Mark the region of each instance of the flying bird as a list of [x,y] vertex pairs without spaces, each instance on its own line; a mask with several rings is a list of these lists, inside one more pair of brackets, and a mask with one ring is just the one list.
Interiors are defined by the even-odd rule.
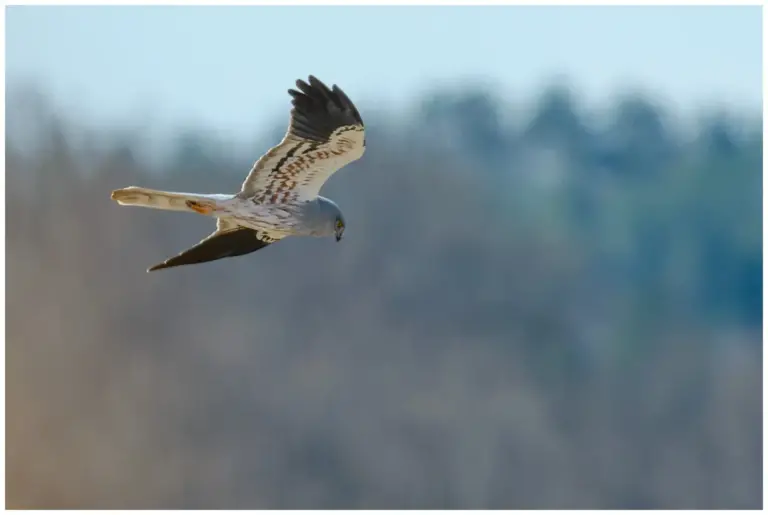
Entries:
[[162,191],[133,186],[113,191],[110,197],[121,205],[197,213],[216,218],[216,230],[196,245],[150,268],[148,272],[177,266],[195,264],[252,253],[289,236],[335,237],[337,242],[341,240],[346,227],[345,218],[336,203],[319,195],[320,189],[333,173],[363,156],[366,142],[363,122],[355,105],[338,86],[328,87],[312,75],[307,82],[296,80],[297,90],[289,89],[293,105],[288,129],[281,142],[256,161],[242,185],[241,191],[235,194],[198,194]]

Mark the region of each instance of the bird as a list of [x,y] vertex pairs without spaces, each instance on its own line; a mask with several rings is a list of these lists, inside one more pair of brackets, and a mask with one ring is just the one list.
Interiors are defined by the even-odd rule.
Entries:
[[295,89],[287,89],[292,101],[288,128],[282,140],[256,160],[237,194],[201,194],[164,191],[135,186],[113,190],[110,197],[120,205],[195,213],[216,218],[216,229],[196,245],[147,269],[149,272],[186,265],[198,264],[252,253],[290,236],[332,237],[341,242],[346,226],[345,216],[335,202],[319,195],[322,186],[338,170],[363,156],[366,146],[365,127],[357,108],[341,88],[334,84],[331,89],[311,74],[306,82],[298,78]]

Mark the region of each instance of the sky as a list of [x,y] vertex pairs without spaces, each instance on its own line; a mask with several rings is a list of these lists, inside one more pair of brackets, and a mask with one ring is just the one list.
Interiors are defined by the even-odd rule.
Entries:
[[302,7],[294,6],[184,7],[114,6],[50,7],[14,6],[6,8],[6,85],[37,83],[62,107],[88,119],[119,119],[138,115],[149,120],[203,123],[236,131],[247,131],[284,115],[290,103],[286,91],[298,78],[313,74],[325,82],[339,84],[356,102],[382,109],[404,110],[431,89],[456,86],[466,80],[492,86],[509,102],[524,102],[556,77],[568,77],[584,101],[600,103],[626,87],[647,91],[673,107],[689,108],[708,104],[760,111],[762,104],[761,7],[384,7],[364,6]]

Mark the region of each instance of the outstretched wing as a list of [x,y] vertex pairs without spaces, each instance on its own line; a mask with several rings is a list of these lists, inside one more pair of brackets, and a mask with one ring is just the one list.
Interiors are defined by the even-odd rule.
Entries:
[[242,186],[242,193],[261,203],[279,203],[304,199],[311,200],[317,196],[322,186],[333,173],[363,155],[365,147],[364,125],[359,113],[353,103],[336,84],[331,89],[311,75],[308,84],[300,79],[295,83],[300,91],[289,89],[293,105],[288,131],[281,142],[270,150],[256,162]]
[[148,272],[185,265],[195,264],[248,254],[256,251],[278,241],[280,237],[267,234],[263,232],[240,226],[230,221],[218,219],[216,231],[191,248],[184,251],[177,255],[149,268]]

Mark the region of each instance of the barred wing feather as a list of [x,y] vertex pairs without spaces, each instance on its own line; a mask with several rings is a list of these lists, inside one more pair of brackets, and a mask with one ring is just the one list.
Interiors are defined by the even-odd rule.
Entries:
[[343,91],[335,84],[331,89],[311,75],[308,83],[298,79],[296,83],[298,90],[289,89],[293,105],[288,131],[282,141],[270,150],[256,162],[242,186],[240,195],[252,197],[259,203],[279,203],[313,199],[318,195],[321,188],[331,175],[344,166],[362,157],[365,149],[365,139],[364,124],[356,107]]

